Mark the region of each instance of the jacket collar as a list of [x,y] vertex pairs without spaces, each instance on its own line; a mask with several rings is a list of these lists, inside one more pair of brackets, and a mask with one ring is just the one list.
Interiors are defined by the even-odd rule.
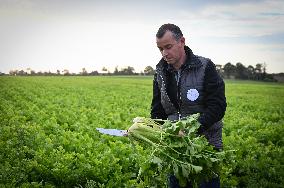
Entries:
[[[200,67],[202,64],[200,60],[194,55],[191,49],[187,46],[185,46],[184,49],[187,57],[185,63],[181,66],[181,70],[187,69]],[[162,58],[159,62],[156,67],[157,68],[169,71],[169,72],[173,72],[176,71],[172,65],[170,65]]]

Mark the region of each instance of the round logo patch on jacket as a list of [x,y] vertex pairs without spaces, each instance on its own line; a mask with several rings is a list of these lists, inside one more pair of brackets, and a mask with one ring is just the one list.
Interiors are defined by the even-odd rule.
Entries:
[[189,89],[187,92],[187,98],[191,101],[195,101],[199,96],[199,92],[195,89]]

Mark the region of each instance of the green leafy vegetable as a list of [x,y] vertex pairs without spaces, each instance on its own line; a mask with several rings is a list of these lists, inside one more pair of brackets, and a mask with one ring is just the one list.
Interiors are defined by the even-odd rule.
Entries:
[[[218,175],[221,162],[224,160],[225,153],[224,151],[220,152],[216,151],[208,142],[206,138],[197,134],[197,130],[201,126],[197,120],[199,115],[195,114],[176,122],[171,122],[168,120],[164,121],[163,125],[159,125],[154,119],[140,117],[134,119],[134,124],[129,128],[128,132],[129,138],[134,144],[138,144],[146,147],[150,152],[149,158],[141,163],[141,169],[144,169],[144,176],[139,176],[142,180],[147,174],[146,170],[157,171],[156,174],[163,174],[160,176],[165,178],[167,174],[172,174],[176,176],[181,186],[187,185],[186,184],[189,179],[193,185],[197,186],[202,180],[206,180]],[[155,164],[159,167],[157,169],[155,165],[150,164]],[[146,168],[142,166],[148,166]],[[148,179],[152,177],[146,177]]]

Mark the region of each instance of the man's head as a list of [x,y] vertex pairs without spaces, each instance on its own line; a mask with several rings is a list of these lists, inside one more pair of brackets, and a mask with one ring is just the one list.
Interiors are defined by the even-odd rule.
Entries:
[[163,24],[159,29],[156,35],[156,40],[157,46],[159,49],[163,57],[167,63],[175,67],[173,68],[179,69],[180,67],[184,62],[186,57],[184,49],[185,41],[185,39],[179,27],[173,24]]

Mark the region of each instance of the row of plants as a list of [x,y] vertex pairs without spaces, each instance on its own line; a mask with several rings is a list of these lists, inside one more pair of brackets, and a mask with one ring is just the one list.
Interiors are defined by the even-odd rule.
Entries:
[[[139,162],[146,160],[148,151],[138,145],[135,152],[127,137],[113,137],[101,134],[96,131],[97,127],[126,129],[131,126],[133,118],[138,116],[149,117],[150,106],[152,94],[152,78],[112,77],[0,77],[0,88],[0,186],[11,187],[139,187],[150,186],[152,182],[144,182],[138,178],[139,172]],[[223,137],[225,150],[236,150],[233,162],[223,165],[221,172],[222,187],[283,187],[283,139],[284,129],[283,110],[284,100],[283,96],[284,90],[283,85],[277,84],[226,81],[226,93],[228,106],[224,122]],[[155,182],[156,186],[165,187],[167,182],[157,176]]]

